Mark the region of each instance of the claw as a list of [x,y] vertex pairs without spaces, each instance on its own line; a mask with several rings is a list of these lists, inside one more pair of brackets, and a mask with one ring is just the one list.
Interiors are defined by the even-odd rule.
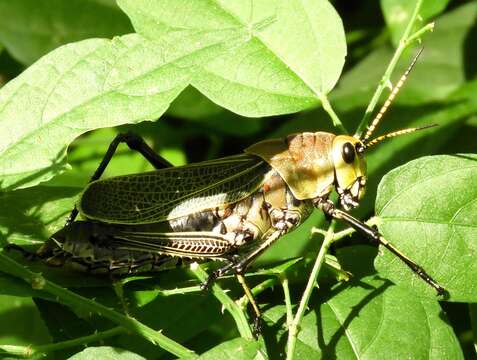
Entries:
[[216,272],[214,272],[208,276],[207,280],[200,285],[200,289],[203,291],[208,291],[210,287],[211,284],[216,280],[218,276]]
[[261,317],[256,316],[253,321],[253,334],[256,339],[262,334],[263,326],[263,321]]

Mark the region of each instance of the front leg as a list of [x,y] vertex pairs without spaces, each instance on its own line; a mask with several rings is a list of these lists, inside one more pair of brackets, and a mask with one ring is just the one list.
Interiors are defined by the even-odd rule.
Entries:
[[233,271],[237,272],[233,269],[235,268],[236,264],[238,261],[238,255],[233,255],[228,258],[225,265],[216,270],[210,274],[205,282],[201,284],[200,289],[205,291],[209,289],[212,283],[218,278],[224,276]]
[[381,244],[394,254],[410,268],[416,274],[429,285],[435,289],[438,295],[442,295],[446,294],[446,290],[440,285],[420,266],[410,259],[380,234],[376,227],[371,227],[347,213],[339,209],[337,209],[333,202],[327,199],[318,198],[314,200],[314,204],[324,212],[328,216],[334,219],[340,220],[346,223],[357,231],[364,235],[369,239]]

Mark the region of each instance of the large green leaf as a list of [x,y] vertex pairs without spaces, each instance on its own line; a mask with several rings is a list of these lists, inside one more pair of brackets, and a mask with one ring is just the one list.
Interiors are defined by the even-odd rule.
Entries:
[[234,359],[241,360],[239,359],[247,360],[252,359],[256,357],[259,350],[259,343],[257,342],[248,341],[242,338],[237,338],[232,340],[226,341],[217,346],[203,354],[198,358],[204,360],[208,359],[213,360],[222,360]]
[[[380,184],[376,201],[376,212],[380,221],[380,229],[386,238],[392,242],[411,258],[425,268],[449,292],[451,300],[477,302],[477,155],[471,154],[436,156],[420,158],[394,170],[385,176]],[[432,292],[430,288],[395,257],[384,250],[375,262],[378,270],[395,282],[408,285],[423,291]]]
[[217,115],[223,117],[226,111],[212,102],[193,87],[189,87],[183,91],[177,99],[173,102],[168,110],[167,114],[180,118],[194,120],[198,120],[205,121],[209,118]]
[[34,344],[41,345],[51,341],[49,334],[32,299],[21,297],[0,295],[0,357],[2,357],[2,345],[22,345],[26,346]]
[[17,0],[13,1],[5,0],[0,0],[0,12],[1,16],[0,29],[0,40],[12,56],[24,64],[31,64],[46,53],[63,44],[94,37],[111,37],[131,32],[132,28],[127,18],[112,2],[108,3],[91,0]]
[[192,68],[214,54],[214,50],[223,51],[223,41],[238,41],[242,37],[239,30],[219,31],[196,33],[172,33],[156,41],[150,41],[138,35],[128,35],[110,40],[88,40],[64,46],[48,54],[0,90],[0,126],[4,131],[0,141],[0,174],[2,188],[15,189],[34,185],[51,177],[64,169],[66,148],[75,137],[91,129],[155,119],[165,111],[170,103],[189,83]]
[[23,245],[28,244],[41,244],[53,233],[63,226],[67,215],[72,210],[76,194],[80,191],[80,188],[70,187],[59,187],[42,186],[30,189],[24,189],[13,192],[0,193],[1,202],[3,206],[0,209],[0,245],[4,245],[7,241]]
[[189,30],[200,31],[212,29],[216,30],[243,27],[249,30],[250,41],[231,49],[206,64],[191,83],[213,101],[237,113],[247,116],[270,115],[297,111],[315,104],[320,94],[326,94],[333,88],[338,79],[342,69],[346,52],[346,47],[342,22],[336,12],[328,1],[298,1],[288,0],[231,2],[222,0],[203,2],[165,0],[157,2],[142,0],[122,0],[118,3],[130,17],[137,31],[150,38],[155,38],[169,31],[184,31]]
[[[410,359],[463,359],[462,353],[457,340],[450,326],[447,322],[437,301],[419,298],[404,287],[394,286],[388,281],[372,276],[368,276],[352,283],[353,287],[348,284],[338,285],[325,297],[321,297],[312,303],[309,311],[304,317],[300,327],[296,350],[296,358],[303,359],[329,358],[344,359],[384,359],[389,358]],[[285,306],[276,306],[266,312],[265,316],[279,326],[285,323]]]
[[[206,12],[216,8],[207,6],[193,13],[194,17],[177,17],[183,23],[180,31],[169,26],[153,32],[149,40],[137,35],[129,35],[109,40],[89,40],[61,47],[38,61],[20,76],[5,86],[0,93],[0,125],[9,131],[0,144],[0,173],[2,177],[2,187],[10,190],[34,185],[49,178],[65,169],[65,149],[76,136],[90,129],[158,118],[173,100],[191,81],[200,88],[196,81],[209,88],[205,93],[214,100],[213,92],[223,97],[225,102],[217,101],[238,112],[241,106],[250,115],[263,106],[259,113],[268,115],[299,110],[315,102],[319,94],[329,92],[341,72],[345,51],[342,26],[339,18],[327,2],[321,2],[317,5],[307,4],[302,8],[295,8],[292,3],[284,2],[276,7],[265,7],[273,13],[254,12],[259,18],[245,23],[231,16],[244,17],[244,9],[240,6],[232,9],[220,8],[225,20],[215,27],[205,24],[198,28],[193,26],[207,18],[216,21]],[[292,26],[297,19],[303,21],[307,15],[311,17],[308,27],[296,27],[304,30],[300,33],[287,32],[277,37],[273,25]],[[232,87],[227,90],[221,79],[216,79],[217,73],[210,77],[214,70],[233,77],[241,89]],[[161,8],[161,4],[156,3],[150,8],[141,8],[141,14],[172,16]],[[192,66],[206,64],[192,79]],[[291,98],[284,102],[282,92]],[[288,38],[285,47],[281,37]],[[242,88],[242,80],[249,84]],[[297,38],[310,40],[297,42]],[[254,36],[253,31],[258,31],[260,35]],[[252,90],[258,86],[259,93]]]
[[110,347],[106,346],[102,346],[98,347],[90,347],[78,353],[73,356],[69,357],[70,360],[93,360],[97,359],[110,360],[141,360],[145,359],[145,358],[132,352],[123,349]]

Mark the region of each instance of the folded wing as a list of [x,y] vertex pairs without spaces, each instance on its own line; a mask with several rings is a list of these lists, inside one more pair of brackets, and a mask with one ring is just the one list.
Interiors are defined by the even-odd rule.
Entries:
[[239,201],[252,193],[262,184],[265,175],[271,167],[257,156],[245,154],[225,158],[177,167],[130,175],[114,177],[93,182],[86,187],[78,203],[78,209],[84,218],[108,223],[125,224],[150,224],[178,218],[196,212],[219,207]]

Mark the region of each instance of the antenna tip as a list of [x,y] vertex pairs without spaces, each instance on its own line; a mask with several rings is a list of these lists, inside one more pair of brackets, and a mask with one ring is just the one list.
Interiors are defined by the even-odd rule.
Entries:
[[420,127],[417,127],[416,130],[422,130],[430,128],[439,126],[439,124],[435,123],[434,124],[424,125]]

